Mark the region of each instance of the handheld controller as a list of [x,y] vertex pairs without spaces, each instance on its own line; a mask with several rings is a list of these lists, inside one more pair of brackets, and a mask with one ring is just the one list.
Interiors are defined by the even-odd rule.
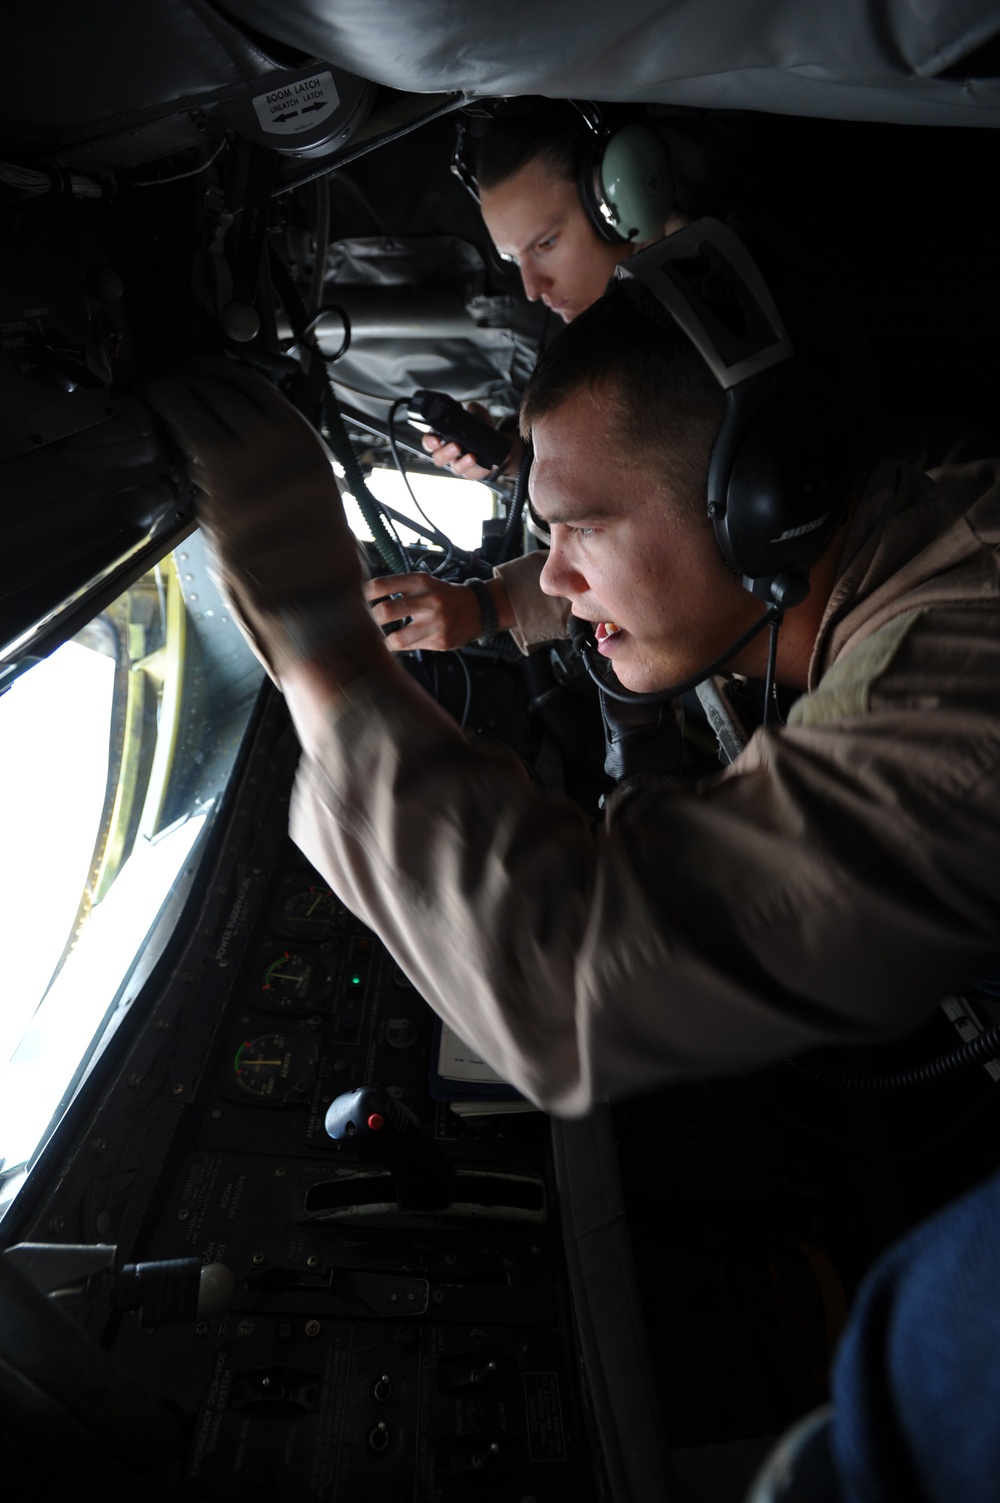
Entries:
[[447,394],[431,390],[420,389],[408,400],[407,417],[410,423],[421,431],[434,433],[444,441],[458,443],[463,453],[472,454],[484,468],[492,470],[504,464],[510,452],[511,442],[509,437],[498,432],[487,423],[473,415]]

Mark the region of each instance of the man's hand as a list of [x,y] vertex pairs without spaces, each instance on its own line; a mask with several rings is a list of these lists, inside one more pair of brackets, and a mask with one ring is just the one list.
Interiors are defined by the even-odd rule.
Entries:
[[[385,644],[392,652],[419,650],[446,651],[464,647],[479,637],[483,629],[482,610],[476,595],[466,585],[448,583],[424,572],[370,579],[363,587],[375,621],[382,627],[410,617],[409,623],[386,637]],[[497,576],[485,583],[492,596],[497,613],[498,630],[513,625],[513,614],[505,586]]]
[[[490,469],[482,467],[473,453],[463,453],[458,443],[447,441],[432,433],[423,434],[422,445],[436,467],[449,469],[456,475],[472,481],[482,480],[492,473]],[[511,449],[500,473],[508,477],[517,475],[519,466],[524,453],[524,442],[516,431],[511,436]],[[476,402],[465,403],[467,411],[491,426],[495,426],[488,408]]]
[[333,676],[354,677],[382,647],[361,599],[361,571],[356,542],[346,522],[328,451],[314,429],[267,381],[232,362],[203,360],[151,385],[149,402],[163,415],[192,461],[192,475],[202,494],[199,513],[214,555],[214,571],[238,621],[270,674],[279,685],[289,662],[326,655]]

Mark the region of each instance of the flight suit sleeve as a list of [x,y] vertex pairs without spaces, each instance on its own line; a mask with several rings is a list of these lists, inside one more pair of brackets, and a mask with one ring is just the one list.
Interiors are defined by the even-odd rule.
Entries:
[[857,1044],[914,1026],[950,988],[986,974],[995,961],[1000,900],[1000,722],[994,705],[1000,658],[997,611],[914,612],[886,638],[875,632],[857,662],[847,653],[833,682],[827,674],[787,728],[758,732],[736,765],[691,793],[661,782],[616,794],[596,837],[571,801],[536,793],[516,760],[493,747],[471,746],[432,704],[372,683],[326,726],[323,742],[301,768],[294,798],[293,837],[353,911],[377,932],[427,1001],[509,1081],[540,1106],[572,1117],[604,1097],[628,1094],[671,1079],[744,1070],[823,1043]]
[[497,566],[493,573],[504,583],[517,623],[509,630],[521,653],[528,654],[539,646],[568,637],[569,602],[563,599],[546,595],[541,589],[539,581],[547,556],[545,551],[534,551]]

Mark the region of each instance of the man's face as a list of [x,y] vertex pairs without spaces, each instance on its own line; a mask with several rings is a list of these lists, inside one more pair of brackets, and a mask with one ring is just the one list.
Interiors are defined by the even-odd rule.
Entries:
[[618,264],[633,247],[603,242],[587,218],[574,182],[553,175],[537,157],[505,182],[482,193],[481,206],[484,221],[499,253],[518,262],[526,295],[531,302],[540,298],[568,323],[599,298]]
[[708,519],[683,507],[671,494],[669,474],[656,474],[645,460],[630,461],[617,447],[613,414],[605,395],[584,388],[533,425],[535,457],[531,481],[532,503],[550,528],[553,543],[540,579],[543,592],[570,599],[573,615],[595,625],[599,651],[609,659],[621,684],[634,691],[651,692],[688,678],[726,649],[761,612],[724,563]]

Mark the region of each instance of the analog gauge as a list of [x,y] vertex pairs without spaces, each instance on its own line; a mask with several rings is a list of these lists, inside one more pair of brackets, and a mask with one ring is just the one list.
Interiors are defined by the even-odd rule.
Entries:
[[272,957],[261,976],[261,989],[264,1007],[269,1011],[294,1011],[300,1006],[306,1004],[314,966],[314,960],[286,951]]
[[332,891],[326,887],[314,886],[293,893],[284,900],[275,923],[282,932],[293,936],[319,940],[333,933],[338,926],[341,914],[340,906]]
[[238,1045],[233,1062],[233,1083],[242,1094],[261,1102],[278,1103],[307,1099],[315,1073],[318,1051],[315,1042],[303,1034],[274,1032],[247,1039]]

